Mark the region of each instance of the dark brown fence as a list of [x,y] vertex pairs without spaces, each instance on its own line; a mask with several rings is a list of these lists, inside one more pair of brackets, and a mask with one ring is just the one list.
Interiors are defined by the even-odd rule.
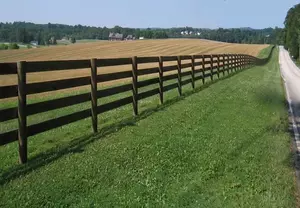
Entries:
[[[266,63],[270,59],[274,46],[269,56],[267,59],[259,59],[252,56],[241,54],[226,54],[204,55],[180,56],[148,57],[137,57],[127,58],[105,59],[78,60],[58,61],[27,62],[9,63],[0,63],[0,75],[4,75],[15,74],[18,79],[18,84],[9,86],[0,86],[0,99],[18,97],[18,107],[14,107],[0,110],[0,123],[14,119],[18,119],[18,129],[0,134],[0,146],[16,141],[18,141],[19,147],[19,157],[20,163],[26,163],[27,159],[27,138],[34,135],[77,121],[90,117],[92,122],[93,132],[97,132],[97,115],[120,107],[129,104],[133,104],[133,111],[134,115],[138,115],[138,101],[155,95],[159,96],[161,105],[164,103],[164,92],[177,88],[180,97],[182,94],[182,86],[190,84],[193,89],[197,80],[201,80],[205,84],[205,78],[209,77],[212,81],[216,77],[224,76],[238,70]],[[28,73],[62,70],[77,69],[91,68],[91,76],[36,83],[26,83],[26,77]],[[84,110],[29,126],[27,124],[27,116],[33,115],[85,102],[91,101],[91,109]],[[91,85],[91,92],[85,93],[32,104],[27,104],[26,99],[27,95],[77,87],[86,85]],[[121,65],[131,65],[132,70],[98,75],[97,72],[98,67],[115,66]],[[125,78],[132,78],[131,84],[126,84],[105,89],[97,89],[97,83],[122,79]],[[132,95],[106,104],[97,104],[98,99],[129,91],[132,91]],[[157,84],[158,88],[139,93],[137,89],[153,84]],[[142,69],[138,69],[139,64],[144,64],[147,63],[157,63],[157,67]],[[138,77],[144,75],[154,75],[146,80],[139,81]],[[177,64],[169,66],[164,66],[164,63],[176,60]],[[174,84],[164,85],[164,81],[174,80],[178,82]],[[164,73],[172,71],[178,73],[164,75]],[[190,68],[189,71],[182,72],[182,69]],[[182,77],[191,77],[183,81]],[[182,61],[189,62],[183,64]]]

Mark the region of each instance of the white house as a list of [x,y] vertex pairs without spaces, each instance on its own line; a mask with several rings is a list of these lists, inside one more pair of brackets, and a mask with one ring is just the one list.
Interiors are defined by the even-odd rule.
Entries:
[[30,44],[34,46],[38,46],[38,41],[31,41]]
[[139,40],[144,40],[146,38],[143,37],[139,37]]

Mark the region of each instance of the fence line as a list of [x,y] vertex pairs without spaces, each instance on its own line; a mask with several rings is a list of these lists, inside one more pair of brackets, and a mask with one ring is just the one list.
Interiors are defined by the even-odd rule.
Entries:
[[[237,71],[257,65],[261,65],[266,64],[269,60],[275,47],[275,45],[266,59],[260,59],[249,55],[241,54],[223,54],[179,56],[141,57],[106,59],[76,60],[62,61],[26,62],[24,61],[16,63],[0,63],[0,75],[16,74],[18,81],[18,85],[0,86],[0,99],[18,97],[18,107],[14,107],[0,110],[0,122],[3,122],[14,119],[18,119],[18,129],[3,133],[0,133],[0,146],[13,142],[18,141],[19,149],[19,159],[20,163],[27,163],[27,138],[34,135],[89,117],[91,117],[93,133],[97,133],[98,125],[97,115],[120,107],[129,104],[133,104],[133,114],[138,116],[138,101],[154,95],[159,95],[160,103],[164,104],[164,92],[177,88],[180,97],[182,94],[182,86],[190,84],[194,90],[197,79],[202,81],[203,85],[208,77],[213,80],[215,74],[219,79],[221,74],[224,76]],[[26,77],[28,73],[61,70],[91,68],[91,76],[35,83],[26,83]],[[91,101],[91,109],[84,110],[29,126],[27,126],[27,116],[33,115],[85,102]],[[26,97],[27,95],[65,89],[82,86],[90,84],[91,88],[90,92],[27,105]],[[118,66],[121,65],[131,65],[132,71],[117,72],[106,74],[97,75],[97,67]],[[132,83],[119,86],[114,86],[107,89],[97,89],[97,83],[118,80],[125,78],[132,78]],[[97,105],[97,99],[114,95],[132,90],[132,96],[127,97],[104,104]],[[157,67],[149,68],[138,70],[138,64],[157,63]],[[139,93],[139,88],[145,87],[153,84],[158,84],[158,88]],[[159,76],[150,79],[139,81],[138,77],[142,75],[151,75],[156,74]],[[171,84],[164,86],[164,81],[177,80],[177,83]],[[176,61],[176,65],[164,66],[164,62]],[[177,74],[172,74],[164,75],[165,72],[173,72],[177,70]],[[181,71],[189,67],[192,70],[183,72]],[[183,64],[182,61],[190,60],[190,63]],[[182,78],[190,76],[190,79],[182,80]]]

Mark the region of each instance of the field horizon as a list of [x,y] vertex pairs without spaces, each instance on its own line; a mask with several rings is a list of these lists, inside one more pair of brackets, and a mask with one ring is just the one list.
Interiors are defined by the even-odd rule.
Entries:
[[136,56],[160,56],[183,55],[208,54],[217,53],[239,53],[257,56],[260,51],[268,46],[267,44],[241,44],[229,43],[200,39],[170,39],[152,40],[123,41],[103,41],[80,43],[69,45],[61,45],[38,48],[33,48],[25,50],[12,50],[0,51],[0,62],[32,61],[63,60],[81,59],[100,58],[116,58]]
[[[207,54],[218,54],[229,53],[246,54],[254,56],[257,56],[261,50],[269,46],[270,45],[246,44],[237,44],[220,42],[207,40],[193,39],[165,39],[163,40],[148,40],[126,41],[104,41],[85,43],[79,43],[71,45],[61,46],[54,46],[41,48],[21,50],[16,50],[0,51],[0,62],[34,61],[67,60],[101,58],[116,58],[138,56],[165,56],[184,55]],[[54,72],[49,72],[33,73],[28,76],[27,81],[29,83],[54,80],[77,77],[88,76],[90,75],[90,69],[81,69],[79,70],[67,70]],[[110,67],[100,67],[97,74],[103,74],[112,72],[125,71],[131,70],[131,66],[127,65],[122,66]],[[17,77],[13,75],[0,76],[0,86],[17,84]],[[154,63],[152,64],[140,64],[139,69],[158,66]],[[174,62],[170,62],[166,64],[177,64]]]

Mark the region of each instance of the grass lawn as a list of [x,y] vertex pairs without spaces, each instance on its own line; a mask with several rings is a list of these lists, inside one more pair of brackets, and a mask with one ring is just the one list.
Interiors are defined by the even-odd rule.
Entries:
[[[186,86],[183,91],[185,95],[178,99],[176,90],[166,93],[166,104],[158,108],[158,96],[141,101],[139,105],[141,115],[133,119],[131,105],[104,114],[99,117],[99,124],[102,128],[98,135],[91,135],[91,120],[87,119],[29,138],[29,152],[30,160],[27,165],[17,165],[17,147],[15,143],[0,148],[0,207],[207,207],[296,207],[294,173],[291,163],[290,142],[287,114],[278,63],[278,50],[275,50],[273,57],[268,65],[249,69],[209,85],[201,86],[201,81],[196,82],[198,89],[193,93],[189,93],[191,86]],[[55,116],[90,107],[90,102],[29,118],[29,124],[43,120],[45,116]],[[1,127],[1,131],[15,126],[15,120]],[[269,50],[262,50],[261,56],[265,56]]]

